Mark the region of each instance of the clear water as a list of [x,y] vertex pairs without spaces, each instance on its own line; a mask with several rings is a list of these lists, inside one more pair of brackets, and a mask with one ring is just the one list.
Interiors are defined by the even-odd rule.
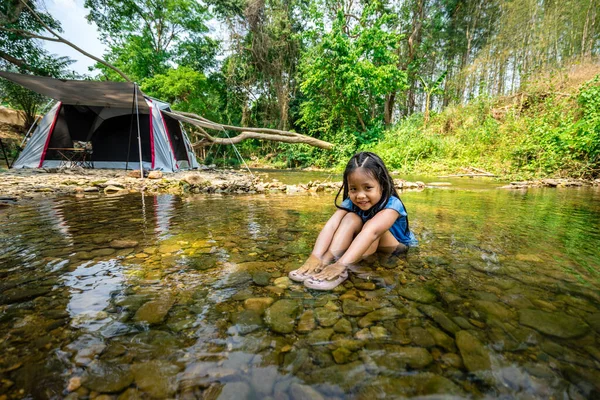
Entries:
[[287,272],[300,266],[309,253],[321,227],[333,211],[333,195],[162,196],[60,198],[0,209],[0,398],[91,398],[107,394],[110,398],[335,399],[397,398],[436,395],[475,398],[546,398],[579,399],[600,397],[600,191],[596,189],[531,189],[527,191],[498,190],[492,185],[479,185],[477,190],[429,189],[401,194],[410,214],[410,222],[421,244],[402,257],[372,257],[338,291],[314,292],[286,279]]

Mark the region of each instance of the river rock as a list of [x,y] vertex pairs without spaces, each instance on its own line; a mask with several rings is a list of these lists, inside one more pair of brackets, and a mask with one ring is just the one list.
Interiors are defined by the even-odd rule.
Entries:
[[245,335],[249,333],[253,332],[261,328],[262,324],[262,320],[259,313],[253,310],[244,310],[240,312],[232,314],[231,318],[237,330],[241,335]]
[[126,388],[133,382],[134,378],[128,366],[109,363],[98,361],[93,361],[88,367],[82,378],[82,385],[91,390],[103,393],[114,393],[119,392]]
[[224,386],[217,398],[217,400],[243,400],[248,399],[251,393],[251,387],[247,383],[243,382],[227,382]]
[[340,321],[339,319],[333,327],[334,331],[337,333],[351,333],[352,331],[352,326],[350,321],[344,318],[340,319]]
[[473,302],[476,309],[483,314],[489,317],[490,315],[498,318],[503,321],[511,320],[516,318],[516,313],[512,311],[500,303],[496,302],[481,300],[477,300]]
[[158,252],[163,254],[179,252],[177,251],[181,250],[182,246],[177,244],[163,244],[158,247]]
[[317,391],[310,386],[304,385],[297,383],[292,383],[290,386],[289,392],[292,400],[324,400],[325,398]]
[[596,332],[600,334],[600,313],[597,313],[589,315],[585,318],[587,322]]
[[177,382],[176,378],[179,371],[179,367],[173,364],[164,361],[156,360],[152,360],[146,362],[133,364],[131,370],[137,387],[149,395],[154,398],[167,398],[173,396],[177,389]]
[[407,347],[395,345],[387,345],[374,351],[367,351],[371,358],[384,373],[395,373],[404,370],[408,366],[414,369],[420,369],[425,367],[433,362],[433,357],[426,349],[418,347]]
[[109,245],[113,248],[115,249],[119,249],[132,248],[137,246],[138,242],[134,240],[126,240],[122,239],[124,240],[115,240],[111,241]]
[[103,257],[111,255],[115,253],[115,249],[111,248],[103,248],[99,249],[96,249],[91,251],[92,256],[95,257]]
[[464,363],[466,367],[470,372],[481,371],[486,371],[490,369],[491,365],[490,355],[488,351],[479,340],[468,331],[460,331],[456,333],[456,344],[458,347]]
[[442,376],[427,372],[399,377],[393,377],[381,376],[368,381],[367,384],[361,387],[356,398],[358,400],[389,399],[401,399],[413,397],[416,399],[443,400],[463,400],[464,391],[460,387],[450,380]]
[[275,384],[279,374],[275,366],[271,366],[263,368],[252,368],[251,385],[255,392],[263,398],[273,393]]
[[333,329],[329,328],[325,329],[318,329],[310,332],[307,338],[307,342],[312,345],[320,345],[328,343],[330,341],[331,337],[334,333]]
[[350,316],[361,316],[380,308],[379,302],[373,301],[357,301],[350,299],[344,299],[342,303],[342,309],[344,314]]
[[320,326],[327,327],[333,326],[340,318],[342,314],[337,311],[332,310],[325,307],[319,307],[314,310],[315,316]]
[[267,308],[274,302],[274,299],[270,297],[263,297],[261,298],[249,298],[244,301],[244,305],[245,309],[254,311],[262,315]]
[[343,364],[348,362],[352,353],[350,350],[343,347],[340,347],[335,350],[332,353],[334,360],[337,364]]
[[525,325],[545,334],[566,339],[579,337],[584,335],[590,330],[588,325],[581,320],[561,312],[550,313],[538,310],[526,309],[524,310],[519,310],[519,321],[521,325]]
[[153,171],[150,171],[147,176],[148,179],[160,179],[163,177],[163,173],[161,171],[157,170]]
[[399,287],[397,290],[398,294],[410,300],[416,301],[416,302],[428,304],[433,303],[436,299],[436,295],[432,293],[428,290],[423,287],[419,286],[415,286],[413,287]]
[[137,322],[145,322],[149,324],[158,324],[163,322],[166,316],[174,303],[174,299],[168,296],[166,296],[155,300],[149,301],[143,304],[137,311],[133,319]]
[[257,271],[252,274],[252,279],[255,284],[259,286],[265,286],[269,285],[271,277],[271,273],[264,271]]
[[364,328],[369,326],[377,322],[395,319],[401,316],[402,314],[399,310],[393,307],[385,307],[372,312],[366,315],[358,321],[358,327]]
[[297,301],[288,299],[283,299],[276,302],[265,311],[265,321],[272,331],[279,333],[290,333],[294,330],[295,320],[299,311],[299,304]]
[[47,286],[42,287],[21,287],[13,289],[6,290],[4,293],[0,294],[0,304],[9,304],[27,301],[46,294],[51,291],[51,287]]
[[416,346],[423,347],[427,348],[435,346],[436,343],[432,335],[425,329],[421,327],[412,327],[408,329],[408,335],[411,340]]
[[444,330],[453,335],[457,332],[460,331],[460,327],[456,324],[443,312],[437,308],[433,306],[427,305],[422,305],[417,308],[440,325]]
[[300,317],[297,326],[296,331],[299,333],[307,333],[315,329],[316,325],[314,314],[314,310],[306,310]]

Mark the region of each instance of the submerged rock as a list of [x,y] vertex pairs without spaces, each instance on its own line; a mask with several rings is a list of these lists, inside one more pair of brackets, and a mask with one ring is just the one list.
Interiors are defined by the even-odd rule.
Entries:
[[294,300],[284,299],[276,302],[265,311],[265,321],[272,331],[279,333],[291,333],[294,329],[295,322],[299,309],[299,303]]
[[488,351],[477,338],[467,331],[460,331],[456,333],[456,344],[459,348],[465,367],[471,372],[482,371],[486,371],[490,369],[491,365],[490,355]]
[[154,398],[167,398],[173,396],[177,389],[177,384],[176,377],[180,369],[175,365],[164,361],[156,360],[149,361],[132,365],[131,369],[136,385],[143,391]]
[[174,303],[174,299],[166,295],[166,297],[144,303],[137,311],[133,319],[138,322],[145,322],[149,324],[158,324],[163,322],[166,316]]
[[397,290],[398,294],[410,300],[422,303],[428,304],[433,303],[436,299],[436,295],[432,293],[428,290],[423,287],[417,286],[419,287],[399,287]]
[[101,361],[95,361],[88,366],[88,367],[82,378],[82,385],[91,390],[102,393],[114,393],[119,392],[126,388],[133,382],[134,378],[128,366],[103,362]]
[[589,326],[579,319],[560,312],[551,313],[538,310],[526,309],[519,311],[519,321],[521,325],[525,325],[545,334],[566,339],[579,337],[584,335],[590,330]]

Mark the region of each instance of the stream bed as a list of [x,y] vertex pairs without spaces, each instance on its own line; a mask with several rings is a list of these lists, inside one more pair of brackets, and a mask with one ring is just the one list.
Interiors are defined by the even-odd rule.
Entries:
[[414,397],[437,398],[521,398],[591,399],[600,397],[600,192],[599,188],[504,190],[489,182],[400,193],[421,245],[400,256],[376,255],[362,262],[346,283],[331,292],[315,292],[287,279],[288,271],[298,268],[309,255],[319,231],[334,210],[332,194],[149,196],[144,195],[60,197],[0,209],[0,398],[137,399],[373,399]]

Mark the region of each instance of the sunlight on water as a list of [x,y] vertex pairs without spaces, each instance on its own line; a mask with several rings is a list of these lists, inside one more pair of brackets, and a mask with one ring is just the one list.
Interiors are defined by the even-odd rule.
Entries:
[[321,227],[334,210],[332,195],[154,196],[63,198],[0,209],[0,398],[83,398],[105,394],[121,398],[186,398],[367,399],[440,395],[475,398],[514,397],[582,399],[600,397],[600,191],[592,189],[506,191],[480,185],[475,190],[431,189],[401,194],[421,246],[400,257],[373,256],[339,289],[321,294],[288,280],[287,272],[300,266],[309,253]]

